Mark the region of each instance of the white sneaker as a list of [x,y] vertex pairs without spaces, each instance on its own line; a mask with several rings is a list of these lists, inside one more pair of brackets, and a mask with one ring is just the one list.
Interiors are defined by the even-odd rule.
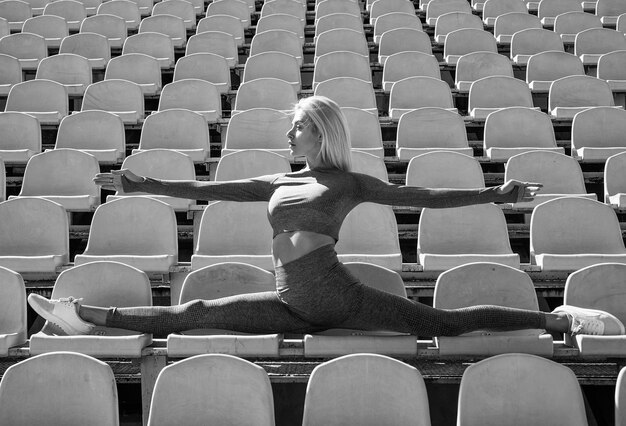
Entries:
[[95,328],[94,324],[85,321],[78,315],[79,303],[82,299],[76,299],[72,297],[56,299],[47,299],[35,293],[31,293],[28,297],[28,302],[35,312],[48,321],[58,327],[64,332],[69,335],[80,335],[89,334]]
[[582,308],[569,305],[562,305],[554,310],[553,313],[565,313],[570,319],[570,334],[573,336],[580,334],[593,335],[622,335],[626,333],[623,323],[615,316],[605,311]]

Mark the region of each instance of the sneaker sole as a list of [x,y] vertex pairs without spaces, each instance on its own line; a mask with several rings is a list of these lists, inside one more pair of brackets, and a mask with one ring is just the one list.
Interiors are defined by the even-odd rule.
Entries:
[[61,319],[57,316],[46,310],[41,308],[38,298],[42,297],[31,293],[28,298],[29,305],[31,306],[33,310],[43,318],[58,327],[64,332],[69,335],[73,335],[84,334],[70,325],[66,322]]

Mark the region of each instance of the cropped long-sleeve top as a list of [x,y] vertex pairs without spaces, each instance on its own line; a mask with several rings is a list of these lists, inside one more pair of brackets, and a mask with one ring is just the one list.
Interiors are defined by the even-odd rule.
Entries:
[[254,178],[230,181],[212,181],[208,182],[192,181],[165,181],[148,178],[143,182],[136,183],[123,178],[124,192],[140,191],[160,195],[211,201],[268,202],[268,217],[274,236],[284,232],[299,231],[308,231],[328,235],[337,240],[341,225],[347,214],[357,205],[364,202],[370,202],[388,205],[436,208],[445,208],[492,202],[511,202],[517,197],[517,193],[499,194],[494,187],[478,189],[436,189],[408,186],[389,183],[368,175],[328,168],[269,175]]

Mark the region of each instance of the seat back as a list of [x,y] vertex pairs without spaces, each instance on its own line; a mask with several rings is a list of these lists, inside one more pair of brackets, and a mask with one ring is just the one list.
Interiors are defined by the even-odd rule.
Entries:
[[208,4],[206,11],[206,16],[221,15],[223,14],[237,17],[240,21],[244,29],[247,29],[250,25],[250,16],[251,14],[247,4],[243,4],[241,1],[233,0],[228,0],[226,1],[212,2]]
[[141,17],[138,4],[129,0],[113,0],[104,2],[97,8],[97,14],[108,14],[120,17],[124,19],[126,23],[127,29],[137,28],[141,20]]
[[169,109],[181,108],[197,112],[215,111],[218,118],[221,117],[222,113],[220,93],[216,85],[208,81],[195,78],[188,78],[174,81],[165,85],[162,90],[159,99],[158,111]]
[[184,42],[187,38],[187,35],[184,21],[182,17],[171,15],[156,15],[143,18],[139,28],[139,33],[149,32],[153,32],[166,34],[170,39]]
[[333,51],[317,57],[315,64],[313,78],[313,88],[315,89],[318,84],[323,81],[338,77],[350,77],[357,78],[364,81],[371,81],[371,70],[369,61],[369,57],[360,54],[355,52],[347,51]]
[[140,117],[144,117],[144,97],[138,84],[125,80],[113,79],[115,80],[105,80],[89,85],[85,92],[81,109],[82,111],[95,110],[100,110],[114,112],[122,112],[135,111]]
[[470,87],[469,94],[468,108],[470,111],[476,108],[500,108],[517,107],[534,108],[532,93],[528,86],[523,80],[509,76],[492,75],[475,80]]
[[597,77],[604,80],[626,80],[626,50],[619,50],[603,54],[599,59],[597,67]]
[[437,18],[434,33],[436,41],[441,43],[445,41],[445,38],[449,32],[453,31],[460,28],[472,28],[480,30],[484,29],[483,23],[479,16],[464,12],[456,11],[450,11],[452,12],[444,13]]
[[[422,107],[418,105],[417,109],[408,112],[402,115],[398,123],[397,138],[397,147],[428,148],[466,148],[468,145],[467,135],[463,118],[458,114],[439,107]],[[407,105],[399,104],[404,107],[410,107]]]
[[432,46],[429,36],[423,31],[411,28],[399,28],[386,31],[381,36],[379,42],[379,62],[384,65],[387,57],[395,53],[407,51],[411,51],[422,52],[428,54],[432,54]]
[[42,59],[38,67],[35,79],[45,79],[54,81],[66,85],[81,85],[85,87],[92,83],[92,70],[88,59],[79,55],[68,53],[62,53]]
[[68,114],[69,104],[67,89],[61,84],[51,80],[35,79],[15,84],[10,90],[5,107],[5,111],[29,112],[57,112],[62,118]]
[[258,79],[246,81],[240,85],[235,99],[234,110],[241,111],[256,108],[269,108],[286,111],[290,111],[298,101],[298,96],[296,91],[292,85],[288,82],[277,78],[258,78]]
[[25,149],[33,151],[33,153],[42,152],[41,130],[39,121],[34,117],[22,112],[2,112],[0,115],[0,132],[4,135],[0,139],[0,151],[23,150]]
[[[109,62],[105,74],[105,79],[109,80],[113,79],[130,81],[139,84],[153,84],[159,91],[162,85],[161,74],[161,69],[156,58],[143,53],[127,53],[113,58]],[[127,44],[129,39],[135,36],[132,36],[127,39]],[[142,33],[144,35],[149,33]]]
[[604,171],[604,189],[605,203],[609,203],[609,197],[621,193],[626,193],[626,153],[614,154],[606,160]]
[[229,66],[227,60],[218,54],[202,52],[185,55],[178,60],[175,66],[173,80],[176,81],[186,79],[198,79],[205,80],[216,85],[220,94],[225,93],[231,88],[231,79]]
[[375,6],[373,1],[369,8],[370,24],[376,26],[377,18],[388,13],[395,12],[399,13],[416,14],[415,8],[412,2],[404,0],[395,0],[391,1],[380,1]]
[[458,29],[450,32],[447,36],[444,45],[444,57],[451,55],[462,55],[477,51],[482,51],[497,52],[497,44],[495,38],[491,32],[479,29],[469,28],[467,29]]
[[622,32],[607,28],[590,28],[577,33],[574,46],[574,53],[578,56],[585,54],[602,54],[622,50],[626,50],[626,38]]
[[[528,28],[517,32],[513,34],[511,39],[510,56],[512,59],[519,55],[533,55],[545,52],[564,52],[564,47],[563,42],[559,36],[552,31],[540,28]],[[532,64],[533,67],[542,67],[540,69],[555,67],[568,69],[568,65],[572,70],[578,70],[577,63],[570,65],[574,59],[570,57],[569,61],[559,66],[560,60],[565,56],[554,53],[539,57],[548,63]],[[542,78],[532,78],[535,80],[542,80]],[[534,59],[535,62],[540,60]],[[533,80],[527,80],[528,82]]]
[[[319,16],[316,11],[315,39],[320,34],[326,31],[338,28],[350,29],[357,31],[363,31],[363,22],[360,13],[356,15],[346,12],[336,12]],[[331,0],[329,3],[347,5],[347,7],[351,7],[357,4],[356,3],[348,2],[335,2]]]
[[184,109],[170,109],[159,111],[148,116],[143,125],[139,145],[139,149],[153,149],[157,148],[172,149],[198,149],[205,150],[208,154],[209,148],[209,133],[206,121],[201,115],[192,111]]
[[369,57],[369,49],[365,35],[362,30],[357,30],[342,28],[336,28],[324,32],[317,35],[315,42],[315,59],[327,53],[338,51],[348,51],[357,53],[363,56]]
[[607,107],[594,107],[581,112],[577,114],[572,122],[572,148],[579,149],[583,147],[622,147],[626,146],[623,139],[624,131],[626,131],[626,123],[623,121],[626,116],[626,111],[619,109]]
[[500,36],[512,37],[512,35],[519,31],[531,28],[537,29],[541,29],[542,27],[540,19],[536,15],[532,15],[526,11],[524,12],[511,12],[502,14],[496,17],[494,25],[494,34],[497,38]]
[[514,179],[527,182],[541,182],[543,186],[541,190],[541,194],[583,194],[588,193],[585,186],[584,177],[580,165],[574,158],[557,152],[549,151],[530,151],[524,153],[518,154],[512,157],[507,161],[505,171],[505,181],[509,179]]
[[420,76],[405,78],[394,83],[391,89],[389,104],[389,108],[416,109],[426,107],[434,107],[447,109],[454,108],[454,104],[449,84],[445,81],[430,77]]
[[[199,20],[197,24],[196,33],[200,33],[208,31],[215,31],[224,32],[233,36],[237,46],[243,46],[245,36],[244,35],[244,28],[240,19],[236,16],[221,14],[216,14],[207,16]],[[257,26],[257,32],[258,30],[258,24]]]
[[358,108],[349,107],[345,107],[341,109],[346,119],[349,129],[352,149],[361,149],[372,154],[382,157],[384,154],[382,140],[382,132],[378,117],[377,115],[371,113]]
[[231,117],[225,139],[224,148],[231,149],[283,149],[288,148],[285,135],[291,127],[291,119],[287,113],[268,108],[254,108],[248,110],[239,112]]
[[196,28],[196,11],[192,3],[179,0],[173,0],[172,3],[164,3],[159,2],[155,3],[152,9],[152,16],[161,15],[172,15],[181,18],[185,24],[185,28],[190,30]]
[[[174,63],[174,49],[172,39],[169,35],[164,34],[160,32],[141,32],[127,37],[123,45],[122,54],[124,56],[128,54],[144,54],[164,62],[167,60],[172,66]],[[169,0],[173,2],[178,0]]]
[[150,150],[138,152],[125,158],[121,169],[128,169],[139,175],[148,176],[159,179],[178,180],[196,180],[196,175],[193,160],[188,156],[182,153],[169,149],[152,149]]
[[491,52],[473,52],[462,56],[459,58],[456,69],[455,80],[458,88],[458,82],[465,81],[472,82],[485,77],[494,76],[507,76],[513,78],[513,69],[510,61],[506,56]]
[[76,112],[63,118],[58,129],[55,148],[69,148],[91,150],[116,149],[123,154],[125,151],[125,138],[124,125],[121,119],[117,116],[109,112],[96,110]]
[[540,2],[537,12],[539,19],[550,18],[554,18],[560,14],[572,11],[584,11],[581,3],[575,0],[549,0],[543,1],[543,3]]
[[251,41],[250,48],[250,56],[269,51],[276,51],[285,53],[295,57],[298,61],[298,65],[302,65],[303,59],[303,53],[301,41],[297,34],[286,30],[278,29],[261,32],[263,33],[256,32]]
[[423,29],[421,21],[417,16],[414,11],[405,12],[393,11],[385,12],[377,18],[374,27],[374,42],[379,43],[381,35],[386,31],[398,28],[412,28],[417,30],[421,30]]
[[410,186],[440,188],[483,188],[485,185],[482,169],[479,162],[475,158],[457,152],[449,151],[433,151],[413,157],[409,162],[406,175],[406,184]]
[[20,274],[4,267],[0,267],[0,276],[2,297],[0,297],[0,335],[15,334],[21,335],[21,339],[24,343],[27,338],[27,310],[26,293],[24,281]]
[[[8,85],[10,89],[10,86],[19,83],[23,81],[21,66],[18,59],[10,55],[0,53],[0,86]],[[8,90],[4,92],[8,95]]]
[[229,33],[218,31],[206,31],[192,36],[188,39],[185,52],[185,56],[195,53],[212,53],[224,57],[227,61],[229,67],[234,67],[238,62],[238,56],[237,45],[234,37]]
[[431,26],[436,26],[436,21],[440,15],[452,12],[461,12],[471,14],[471,7],[469,3],[462,0],[430,0],[426,6],[426,22]]
[[121,47],[127,37],[126,21],[120,16],[104,14],[89,16],[83,20],[80,30],[81,33],[95,33],[107,37],[111,43],[117,47]]
[[47,46],[44,37],[36,34],[28,33],[15,33],[5,36],[0,39],[0,53],[7,54],[22,60],[31,59],[35,59],[40,60],[48,56]]
[[610,87],[606,81],[594,77],[581,75],[583,76],[567,76],[554,81],[550,87],[548,102],[548,107],[551,112],[558,107],[583,107],[606,106],[615,106],[614,98]]
[[[106,64],[111,58],[111,53],[107,37],[103,35],[94,33],[77,33],[64,38],[59,49],[59,53],[72,53],[91,59],[100,59]],[[116,1],[128,1],[126,0],[113,0]],[[103,3],[103,5],[108,4],[111,2]]]
[[356,150],[352,150],[351,153],[352,171],[373,176],[381,180],[388,182],[388,175],[386,166],[383,158],[366,152]]
[[243,78],[243,82],[245,82],[259,78],[277,78],[291,83],[296,91],[301,90],[301,77],[300,68],[296,58],[288,54],[280,52],[265,52],[248,57],[245,64]]
[[556,142],[554,130],[550,117],[544,113],[533,109],[520,107],[509,107],[490,113],[485,121],[484,140],[484,148],[487,149],[493,147],[513,148],[518,147],[538,147],[552,148],[556,147]]
[[68,25],[66,19],[60,16],[52,15],[38,15],[28,19],[24,23],[22,30],[24,32],[32,33],[40,35],[47,39],[56,39],[56,43],[59,43],[61,39],[70,34],[69,33]]
[[431,77],[437,79],[441,79],[440,67],[436,57],[422,52],[398,52],[387,57],[383,70],[383,91],[390,92],[394,83],[408,77],[420,76]]
[[275,13],[270,15],[266,15],[262,17],[257,21],[256,32],[260,33],[273,30],[285,30],[293,33],[297,35],[302,45],[304,42],[304,28],[299,17],[285,13]]
[[289,161],[286,157],[272,152],[259,149],[245,149],[221,156],[215,172],[215,181],[229,181],[279,173],[287,173],[291,172],[291,167]]

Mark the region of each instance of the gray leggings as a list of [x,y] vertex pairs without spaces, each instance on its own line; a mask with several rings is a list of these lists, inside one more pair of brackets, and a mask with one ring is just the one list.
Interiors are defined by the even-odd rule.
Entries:
[[162,335],[191,329],[214,328],[253,333],[308,333],[334,328],[343,328],[363,330],[384,330],[411,334],[422,337],[453,336],[477,330],[504,331],[519,329],[545,329],[545,314],[541,312],[487,305],[447,310],[433,308],[427,305],[369,287],[359,282],[337,258],[333,244],[320,248],[294,261],[275,269],[277,291],[245,294],[212,300],[196,300],[174,306],[111,308],[107,316],[106,326]]

